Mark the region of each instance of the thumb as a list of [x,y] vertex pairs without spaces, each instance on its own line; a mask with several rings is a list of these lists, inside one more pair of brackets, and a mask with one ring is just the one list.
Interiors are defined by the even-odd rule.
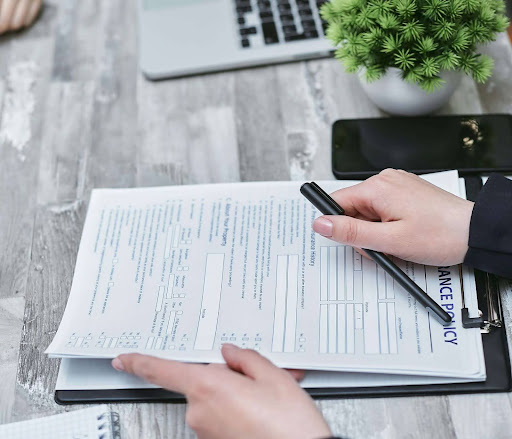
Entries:
[[392,223],[373,222],[354,218],[347,216],[323,216],[316,219],[313,223],[313,230],[323,236],[331,239],[340,243],[363,249],[366,248],[378,251],[390,252],[391,247],[393,240],[392,231]]
[[222,347],[222,354],[228,366],[233,370],[241,373],[253,379],[271,379],[275,377],[282,377],[283,371],[268,360],[255,351],[248,349],[241,349],[234,345],[230,344],[224,344]]

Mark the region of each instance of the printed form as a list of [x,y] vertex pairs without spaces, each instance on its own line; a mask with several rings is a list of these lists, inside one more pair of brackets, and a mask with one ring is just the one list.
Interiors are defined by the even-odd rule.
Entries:
[[[480,379],[486,375],[479,329],[463,329],[460,320],[461,299],[459,267],[431,267],[395,260],[397,264],[454,317],[453,325],[444,327],[373,262],[363,257],[350,247],[339,245],[314,233],[310,223],[320,214],[299,193],[300,184],[295,182],[268,182],[166,187],[135,189],[102,189],[93,191],[80,246],[71,293],[61,325],[47,353],[56,357],[111,358],[121,353],[141,352],[162,357],[195,362],[221,362],[220,347],[224,342],[259,351],[280,366],[311,369],[378,372]],[[459,194],[458,174],[454,171],[430,175],[428,179],[447,190]],[[326,190],[331,191],[357,183],[345,181],[321,182]],[[465,296],[476,296],[476,291],[467,290]]]

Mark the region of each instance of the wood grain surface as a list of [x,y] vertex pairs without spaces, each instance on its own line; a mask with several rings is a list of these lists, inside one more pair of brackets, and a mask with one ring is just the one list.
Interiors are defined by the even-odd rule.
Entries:
[[[22,420],[78,408],[57,406],[52,398],[59,362],[42,354],[56,331],[67,300],[90,190],[95,187],[123,187],[264,180],[330,179],[330,127],[338,118],[379,116],[383,115],[363,93],[355,76],[346,74],[335,60],[327,59],[157,82],[147,82],[137,69],[137,33],[134,0],[47,0],[41,17],[32,29],[0,39],[0,423]],[[389,438],[512,438],[512,401],[509,394],[473,395],[339,400],[318,401],[318,405],[336,434],[354,439]],[[496,59],[496,72],[486,85],[478,85],[466,77],[441,114],[505,112],[512,113],[512,49],[505,33],[484,50]],[[185,405],[128,404],[111,406],[121,414],[123,438],[187,438],[195,436],[185,424]],[[512,292],[502,297],[510,335],[512,318]]]

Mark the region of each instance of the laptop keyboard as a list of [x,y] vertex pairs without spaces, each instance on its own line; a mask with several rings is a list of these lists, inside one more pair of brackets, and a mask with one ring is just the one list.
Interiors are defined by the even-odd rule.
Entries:
[[319,15],[319,8],[329,0],[233,0],[237,19],[241,48],[247,48],[321,38],[325,34],[326,23],[322,21]]

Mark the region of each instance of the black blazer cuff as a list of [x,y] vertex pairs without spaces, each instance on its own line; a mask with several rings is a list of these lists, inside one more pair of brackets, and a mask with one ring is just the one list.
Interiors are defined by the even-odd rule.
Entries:
[[468,245],[469,249],[465,257],[464,263],[478,269],[503,276],[512,278],[512,182],[500,174],[492,174],[479,194],[473,210],[470,224],[469,239]]
[[475,248],[470,247],[465,257],[464,264],[480,270],[498,275],[504,277],[512,279],[512,254],[502,253]]
[[496,251],[504,253],[512,253],[512,182],[502,175],[496,174],[492,174],[480,192],[473,209],[470,225],[469,242],[469,247]]

